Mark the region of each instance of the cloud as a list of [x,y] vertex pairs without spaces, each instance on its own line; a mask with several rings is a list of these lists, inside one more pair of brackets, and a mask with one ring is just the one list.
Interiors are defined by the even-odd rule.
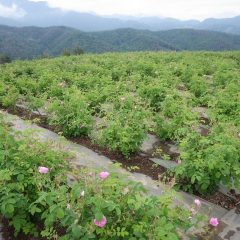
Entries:
[[[83,12],[94,12],[101,15],[111,15],[115,14],[128,15],[159,16],[172,17],[182,19],[204,19],[210,17],[228,17],[240,14],[240,7],[239,0],[46,0],[51,7],[59,7],[66,10],[73,10]],[[36,2],[41,0],[30,0]]]
[[12,6],[6,6],[0,3],[0,17],[16,18],[20,18],[24,16],[25,16],[26,12],[21,8],[20,8],[15,4],[10,5]]

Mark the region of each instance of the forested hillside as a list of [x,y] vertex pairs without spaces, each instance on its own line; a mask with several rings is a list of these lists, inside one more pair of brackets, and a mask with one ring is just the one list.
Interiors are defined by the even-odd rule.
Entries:
[[201,30],[183,29],[153,32],[146,30],[120,29],[111,31],[95,32],[83,32],[72,28],[62,27],[51,27],[47,28],[29,27],[18,28],[5,26],[0,26],[0,53],[6,54],[15,59],[19,58],[24,59],[31,59],[46,54],[53,56],[56,56],[62,53],[66,48],[71,50],[77,46],[80,46],[86,52],[97,53],[117,51],[146,51],[150,50],[154,51],[167,50],[211,50],[215,51],[228,50],[240,50],[240,36]]

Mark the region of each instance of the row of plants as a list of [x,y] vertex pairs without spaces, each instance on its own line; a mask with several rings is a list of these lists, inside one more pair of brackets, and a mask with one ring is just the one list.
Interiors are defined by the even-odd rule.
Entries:
[[[209,52],[153,53],[113,53],[98,55],[86,54],[82,56],[75,56],[28,61],[17,61],[13,63],[0,66],[0,104],[5,107],[13,107],[18,103],[23,103],[31,110],[43,109],[48,114],[48,123],[67,136],[79,137],[87,136],[99,145],[107,147],[111,150],[120,151],[127,159],[133,153],[137,152],[150,131],[163,140],[173,140],[179,145],[181,152],[180,159],[182,163],[176,173],[181,182],[190,182],[184,187],[188,188],[193,184],[204,193],[216,187],[221,179],[229,179],[225,182],[230,185],[233,178],[240,169],[240,159],[238,153],[231,159],[226,156],[225,150],[230,146],[234,148],[239,147],[231,144],[239,141],[240,124],[239,120],[240,104],[239,86],[240,81],[239,66],[240,52],[233,52],[213,53]],[[206,139],[195,132],[202,123],[198,113],[193,110],[198,107],[206,107],[209,118],[209,128],[211,133]],[[224,159],[226,171],[219,171],[218,166],[222,165],[222,161],[203,150],[202,140],[210,142],[203,147],[210,150],[212,145],[217,146],[222,145],[219,155]],[[220,129],[219,136],[226,136],[231,139],[230,143],[216,139],[215,128]],[[215,164],[210,167],[207,166],[214,158]],[[219,176],[211,175],[216,170]],[[96,124],[96,119],[100,120],[100,124]],[[197,176],[192,180],[193,172]],[[234,160],[234,169],[231,167]],[[200,171],[204,176],[200,177]],[[225,130],[223,126],[227,126]]]
[[[204,218],[198,212],[202,205],[197,198],[190,209],[182,206],[181,201],[173,203],[175,195],[169,188],[162,196],[150,196],[140,183],[127,180],[126,176],[117,174],[116,171],[108,172],[83,168],[79,170],[69,169],[67,161],[71,156],[50,143],[38,142],[32,132],[24,133],[14,132],[0,117],[0,215],[5,218],[15,231],[14,235],[17,240],[19,234],[23,233],[27,236],[43,237],[43,239],[75,240],[84,239],[107,239],[132,239],[151,239],[174,240],[180,239],[182,235],[190,234],[189,229],[199,224]],[[209,220],[209,224],[213,227],[218,226],[218,220],[214,217]],[[75,181],[70,184],[66,176],[71,174]],[[208,226],[205,230],[209,230]]]

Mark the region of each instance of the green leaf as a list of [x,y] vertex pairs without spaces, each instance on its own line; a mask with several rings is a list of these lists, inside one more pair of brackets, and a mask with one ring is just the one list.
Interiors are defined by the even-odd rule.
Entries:
[[17,177],[18,182],[19,181],[23,181],[24,179],[24,175],[23,174],[19,174]]
[[7,213],[12,214],[14,211],[14,205],[10,204],[7,204],[5,208]]
[[101,221],[103,217],[103,214],[101,212],[97,212],[95,215],[95,219],[98,221]]
[[57,211],[57,216],[60,220],[61,219],[63,218],[65,214],[62,208],[58,208]]

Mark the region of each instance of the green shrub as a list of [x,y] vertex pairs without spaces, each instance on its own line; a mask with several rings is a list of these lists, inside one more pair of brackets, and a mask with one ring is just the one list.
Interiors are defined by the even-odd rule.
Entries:
[[179,178],[187,180],[187,183],[183,187],[187,190],[191,190],[193,184],[197,190],[202,193],[206,193],[213,192],[218,186],[220,182],[230,187],[233,184],[240,189],[240,155],[239,151],[240,145],[239,139],[236,135],[236,128],[231,126],[228,124],[224,124],[215,126],[207,137],[204,137],[197,133],[191,133],[182,141],[180,146],[181,150],[181,158],[183,163],[176,169],[176,174]]
[[50,114],[49,120],[49,124],[57,127],[61,131],[63,132],[65,136],[74,136],[74,137],[78,136],[87,135],[90,133],[92,126],[92,117],[91,113],[92,111],[89,107],[88,103],[85,96],[81,91],[75,89],[71,89],[66,91],[63,97],[63,100],[55,99],[52,101],[48,107],[48,111]]
[[161,108],[161,104],[164,100],[167,94],[167,90],[166,83],[159,83],[153,82],[150,84],[145,84],[139,88],[139,95],[147,101],[145,102],[149,102],[150,106],[156,111],[159,111]]
[[130,154],[136,152],[140,147],[142,143],[146,136],[147,131],[146,126],[143,126],[144,116],[143,112],[138,112],[136,111],[132,112],[125,110],[120,111],[114,111],[107,116],[107,126],[99,132],[98,143],[103,146],[107,146],[111,150],[117,150],[121,152],[125,157],[129,157]]
[[13,107],[16,103],[19,97],[20,97],[19,90],[14,86],[5,84],[5,83],[0,82],[0,105],[4,106],[5,107]]
[[180,139],[187,135],[191,132],[192,126],[197,122],[197,118],[196,114],[192,112],[185,101],[183,100],[178,96],[172,95],[168,95],[161,105],[161,112],[155,116],[156,127],[155,132],[157,136],[161,139],[169,139],[173,140],[180,141]]
[[[27,137],[19,134],[16,140],[12,131],[1,122],[0,127],[0,201],[0,212],[3,217],[8,219],[10,224],[14,227],[16,238],[19,232],[23,232],[28,235],[41,236],[45,239],[73,240],[84,239],[101,239],[105,240],[130,239],[159,239],[174,240],[180,239],[179,233],[184,233],[198,218],[194,217],[193,221],[189,220],[192,214],[180,206],[172,205],[174,195],[170,192],[160,197],[147,195],[146,191],[140,183],[126,180],[125,176],[120,176],[115,173],[100,173],[83,168],[73,173],[75,182],[68,186],[66,175],[68,169],[66,162],[67,155],[58,150],[51,150],[51,145],[37,142],[31,135]],[[38,166],[48,167],[48,171],[43,172]],[[101,221],[105,217],[106,221]],[[101,222],[101,226],[96,221]]]
[[111,150],[117,150],[121,152],[125,157],[129,157],[130,154],[135,152],[139,149],[145,138],[148,128],[146,121],[148,114],[140,104],[137,99],[131,96],[124,97],[120,97],[120,101],[116,101],[113,105],[113,110],[107,110],[104,118],[107,125],[98,132],[97,143],[103,146],[107,146]]
[[[18,140],[14,139],[14,135],[9,129],[4,126],[0,118],[0,182],[1,186],[0,191],[0,195],[1,215],[8,219],[10,224],[14,227],[16,235],[22,230],[25,234],[32,234],[36,235],[37,231],[35,226],[40,219],[40,209],[36,209],[36,222],[32,219],[34,219],[31,213],[30,204],[38,199],[41,194],[45,191],[51,191],[52,187],[57,184],[61,185],[62,174],[66,174],[66,162],[63,160],[66,158],[66,154],[51,150],[46,144],[40,142],[36,143],[36,139],[32,138],[23,138],[23,136],[18,135]],[[50,172],[47,178],[39,175],[38,170],[38,166],[45,166],[49,168]]]

